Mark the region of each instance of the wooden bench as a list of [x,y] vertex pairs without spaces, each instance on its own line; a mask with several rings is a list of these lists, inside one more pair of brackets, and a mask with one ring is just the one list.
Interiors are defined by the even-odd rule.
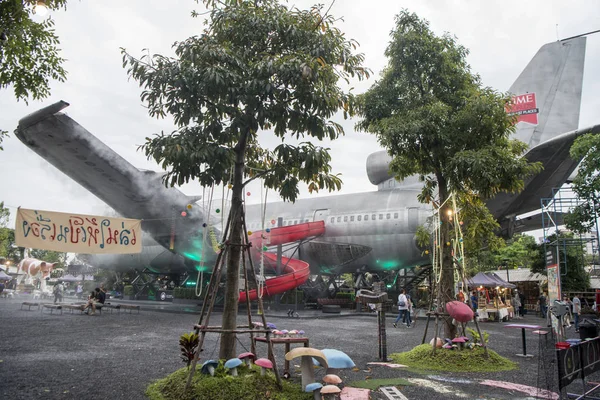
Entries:
[[28,310],[30,311],[32,306],[37,307],[38,311],[40,307],[40,303],[34,302],[23,302],[21,308],[22,311],[24,306],[28,306]]
[[45,308],[50,309],[52,315],[54,310],[60,310],[62,316],[62,305],[50,304],[42,304],[41,312],[43,313],[43,311]]

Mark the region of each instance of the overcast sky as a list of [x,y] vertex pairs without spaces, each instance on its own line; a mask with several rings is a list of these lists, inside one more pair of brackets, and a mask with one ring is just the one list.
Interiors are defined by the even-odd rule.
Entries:
[[[68,74],[66,83],[52,82],[52,96],[44,101],[16,102],[11,89],[0,89],[0,128],[11,132],[11,137],[4,141],[4,152],[0,152],[0,201],[4,200],[14,214],[15,206],[75,213],[100,213],[106,208],[102,202],[26,147],[12,134],[20,117],[61,99],[71,104],[65,111],[81,125],[138,168],[158,170],[158,166],[136,149],[145,137],[162,130],[169,132],[174,128],[169,120],[150,119],[139,99],[140,89],[135,81],[130,81],[121,65],[120,46],[134,55],[142,55],[142,49],[149,48],[151,53],[172,55],[171,44],[201,32],[203,26],[201,21],[190,17],[192,9],[202,11],[202,6],[191,0],[71,0],[67,10],[53,13]],[[581,1],[520,1],[412,0],[337,0],[329,13],[345,19],[338,25],[348,37],[357,39],[365,56],[365,65],[375,71],[375,77],[365,82],[355,84],[356,94],[365,91],[374,81],[386,63],[384,55],[396,14],[404,7],[428,20],[436,33],[449,32],[457,36],[459,43],[470,49],[469,61],[474,71],[480,74],[485,85],[506,91],[538,49],[545,43],[599,29],[600,2],[595,0]],[[334,172],[341,173],[344,184],[341,192],[345,194],[377,190],[366,178],[365,163],[368,154],[381,149],[374,136],[353,131],[356,120],[342,121],[347,135],[334,143],[327,143],[332,149]],[[580,128],[599,123],[600,91],[600,33],[588,37],[580,123]],[[188,195],[202,194],[201,186],[189,184],[180,189]],[[250,188],[252,195],[247,201],[254,203],[260,202],[260,188],[256,185]],[[288,3],[307,9],[313,1],[297,0]],[[304,188],[300,197],[309,197]],[[328,5],[330,1],[320,0]]]

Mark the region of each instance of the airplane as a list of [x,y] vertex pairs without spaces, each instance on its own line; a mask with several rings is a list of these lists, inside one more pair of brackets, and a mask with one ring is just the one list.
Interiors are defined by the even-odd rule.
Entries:
[[[61,101],[30,114],[19,121],[16,136],[26,145],[99,198],[123,217],[141,219],[147,243],[141,255],[109,256],[94,256],[98,267],[134,269],[148,268],[155,272],[194,274],[198,271],[209,271],[216,254],[219,222],[228,211],[194,205],[199,198],[185,195],[176,188],[166,188],[162,182],[162,174],[137,169],[61,111],[69,105]],[[377,191],[297,200],[293,203],[274,202],[266,205],[266,215],[275,217],[266,226],[278,238],[295,237],[294,245],[281,249],[288,263],[292,260],[301,260],[305,263],[285,271],[290,276],[302,268],[303,278],[308,267],[312,274],[337,276],[343,273],[360,274],[397,271],[431,263],[416,245],[415,232],[432,214],[432,208],[417,201],[421,186],[416,176],[398,182],[389,173],[390,158],[384,150],[369,155],[366,168],[370,182],[378,187]],[[540,198],[550,197],[553,189],[565,183],[579,162],[569,158],[569,150],[575,138],[586,133],[598,133],[600,125],[578,130],[586,38],[581,36],[543,45],[508,91],[514,95],[509,112],[516,114],[518,122],[515,137],[531,146],[524,156],[531,162],[541,161],[545,167],[542,172],[526,181],[524,190],[517,194],[502,193],[486,203],[506,234],[511,235],[518,229],[535,229],[541,226],[539,216],[521,219],[517,216],[540,209]],[[246,212],[249,231],[263,231],[261,210],[264,205],[247,205]],[[297,237],[293,234],[299,229],[318,233]],[[272,267],[274,246],[269,246],[267,252]],[[183,216],[188,204],[193,208]]]

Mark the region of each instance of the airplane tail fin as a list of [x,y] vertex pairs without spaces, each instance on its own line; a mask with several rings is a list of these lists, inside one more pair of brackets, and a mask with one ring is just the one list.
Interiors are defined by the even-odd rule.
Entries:
[[578,129],[582,88],[586,41],[585,36],[571,39],[549,43],[541,47],[510,88],[509,91],[513,97],[513,103],[508,111],[517,115],[518,121],[517,125],[516,138],[528,144],[532,148],[560,134]]

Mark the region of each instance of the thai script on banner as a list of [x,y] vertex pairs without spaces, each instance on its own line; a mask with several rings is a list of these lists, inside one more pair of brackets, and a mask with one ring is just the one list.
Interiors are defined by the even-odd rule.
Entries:
[[84,215],[18,208],[15,231],[15,241],[18,246],[63,252],[84,253],[110,253],[115,254],[140,253],[142,249],[141,242],[141,220]]

